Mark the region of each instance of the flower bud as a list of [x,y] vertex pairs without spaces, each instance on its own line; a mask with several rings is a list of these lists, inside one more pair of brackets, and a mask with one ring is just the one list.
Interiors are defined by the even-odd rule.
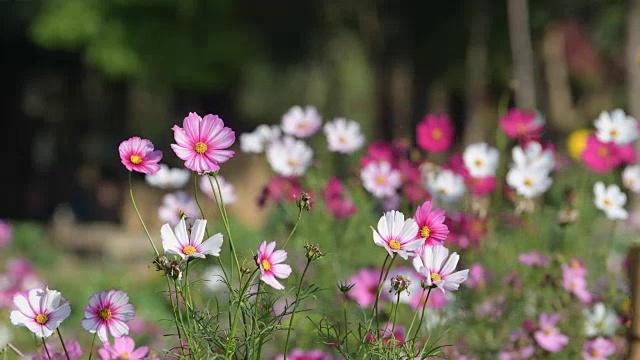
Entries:
[[311,244],[309,245],[305,245],[306,254],[306,258],[310,261],[316,260],[324,256],[324,254],[322,253],[318,244]]
[[402,275],[397,275],[391,279],[391,288],[390,292],[394,290],[396,294],[400,294],[401,292],[406,291],[409,293],[407,289],[411,283],[411,280],[410,280],[406,277]]

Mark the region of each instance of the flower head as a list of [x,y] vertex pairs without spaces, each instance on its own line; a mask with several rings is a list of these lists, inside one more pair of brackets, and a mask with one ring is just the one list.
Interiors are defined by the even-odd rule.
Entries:
[[76,341],[70,340],[64,342],[66,350],[70,358],[67,358],[64,350],[59,344],[50,342],[45,344],[41,350],[39,356],[36,356],[30,359],[33,360],[75,360],[79,360],[83,354],[80,344]]
[[414,218],[418,226],[418,232],[416,236],[423,240],[423,245],[433,245],[442,244],[446,238],[449,232],[448,226],[444,224],[445,218],[445,212],[441,209],[432,209],[432,205],[431,201],[427,201],[417,208]]
[[96,333],[102,342],[108,342],[108,334],[110,334],[115,338],[121,337],[128,334],[129,328],[126,323],[134,318],[135,314],[134,308],[129,302],[128,296],[125,292],[116,290],[96,292],[89,298],[89,303],[85,308],[85,316],[82,322],[83,328],[91,333]]
[[162,158],[162,151],[154,150],[154,147],[151,141],[137,137],[133,137],[122,142],[119,147],[119,152],[122,164],[130,171],[135,171],[147,174],[154,174],[160,170],[159,162]]
[[223,235],[219,233],[212,236],[203,242],[206,228],[206,220],[199,219],[195,220],[192,228],[188,232],[186,224],[183,218],[173,230],[168,223],[163,225],[161,229],[162,244],[165,252],[177,255],[186,260],[190,258],[203,258],[207,255],[219,256],[223,240]]
[[626,194],[623,193],[617,185],[613,184],[606,186],[601,182],[597,182],[594,186],[595,204],[597,208],[603,210],[606,214],[608,218],[613,220],[618,219],[625,219],[628,217],[628,213],[624,208],[627,199]]
[[615,343],[611,340],[599,337],[592,340],[585,342],[582,349],[582,358],[585,360],[605,360],[616,353],[616,347]]
[[406,260],[410,254],[420,247],[423,242],[422,238],[416,236],[419,230],[417,223],[413,219],[409,218],[405,220],[404,214],[398,211],[393,210],[385,213],[380,219],[378,223],[377,229],[373,229],[373,239],[375,244],[386,249],[391,257],[396,253]]
[[370,162],[362,169],[360,174],[364,188],[378,198],[386,198],[395,195],[397,190],[401,185],[401,176],[399,172],[391,167],[390,163],[384,161],[379,162]]
[[469,273],[469,269],[454,272],[456,266],[459,260],[459,255],[455,252],[450,255],[448,249],[441,245],[434,245],[425,247],[422,254],[413,258],[413,264],[414,268],[423,278],[424,284],[429,287],[438,287],[443,293],[446,291],[454,291],[458,289],[461,283],[465,281],[468,277]]
[[433,197],[441,200],[446,203],[454,202],[463,196],[466,189],[463,176],[457,174],[451,170],[446,170],[446,169],[439,172],[432,181],[428,182],[427,185]]
[[279,127],[275,125],[271,125],[261,124],[252,133],[245,133],[240,136],[240,147],[242,152],[249,153],[262,153],[268,145],[280,138],[281,134],[281,131]]
[[304,109],[299,106],[292,106],[282,117],[282,121],[281,125],[284,133],[290,135],[300,138],[307,138],[314,134],[321,126],[322,120],[316,108],[312,106],[306,106]]
[[358,123],[354,121],[341,118],[337,118],[332,121],[325,124],[323,129],[327,139],[329,151],[338,152],[348,154],[352,153],[360,149],[363,145],[365,140]]
[[584,332],[587,337],[602,336],[611,336],[615,335],[620,323],[619,319],[615,311],[606,307],[604,303],[598,301],[590,310],[588,309],[583,310],[583,315],[585,319]]
[[60,292],[45,287],[43,290],[38,288],[29,290],[26,296],[22,294],[16,294],[13,300],[15,308],[10,315],[11,322],[17,326],[26,327],[38,337],[43,338],[51,336],[61,323],[69,316],[71,311],[69,303],[61,296]]
[[510,109],[505,116],[499,119],[499,124],[502,130],[512,139],[534,137],[538,137],[542,131],[545,122],[543,117],[539,114],[534,112],[518,109]]
[[195,111],[184,118],[183,125],[183,129],[177,125],[173,127],[175,143],[170,145],[179,158],[185,161],[185,167],[189,169],[200,173],[207,172],[214,172],[220,170],[220,164],[226,162],[234,155],[234,151],[227,150],[235,141],[235,133],[229,128],[224,126],[223,120],[216,115],[209,114],[202,118]]
[[144,359],[148,352],[148,347],[145,346],[135,349],[135,343],[133,339],[127,336],[123,336],[118,338],[115,338],[113,346],[108,341],[104,343],[102,348],[98,349],[99,354],[103,360],[129,359],[130,360],[140,360]]
[[560,351],[568,344],[569,338],[560,332],[556,325],[561,315],[557,314],[551,314],[541,313],[539,320],[539,330],[534,332],[534,338],[539,346],[546,351],[554,353]]
[[521,166],[514,166],[508,171],[506,179],[509,186],[516,190],[519,195],[529,199],[539,196],[548,190],[551,186],[553,182],[548,172],[542,171],[538,168],[529,166],[519,167]]
[[483,177],[494,176],[498,165],[499,157],[499,153],[497,149],[489,146],[488,144],[482,142],[467,146],[463,154],[463,158],[465,166],[468,170],[471,177]]
[[290,266],[286,264],[282,264],[287,258],[287,252],[284,250],[275,250],[276,242],[272,242],[268,243],[264,241],[257,250],[256,258],[256,262],[260,269],[261,274],[260,279],[272,287],[278,290],[284,289],[284,286],[277,281],[276,278],[284,279],[288,278],[292,270]]
[[380,269],[370,268],[365,268],[360,270],[348,280],[350,281],[346,282],[352,285],[349,292],[347,292],[347,296],[352,299],[362,308],[366,308],[372,305],[376,299],[379,283]]
[[622,173],[622,182],[625,187],[631,191],[635,193],[640,193],[640,165],[630,165],[625,168]]
[[302,176],[310,165],[313,159],[313,151],[304,141],[288,136],[286,136],[281,139],[272,143],[266,150],[266,157],[274,172],[280,175],[288,177],[298,176]]
[[613,142],[606,143],[601,141],[594,135],[588,135],[586,142],[586,146],[581,155],[582,162],[592,171],[598,173],[606,173],[621,164],[622,160],[619,155],[619,147]]
[[163,196],[163,202],[158,211],[159,217],[160,220],[174,226],[179,223],[180,220],[186,217],[188,222],[192,223],[194,219],[200,216],[200,211],[194,198],[183,191],[177,191],[179,192],[170,193]]
[[620,109],[617,109],[610,112],[603,111],[598,118],[593,122],[597,130],[596,135],[599,140],[606,143],[612,142],[618,145],[626,145],[631,143],[638,138],[638,121],[630,116],[626,115],[624,111]]
[[149,185],[163,189],[178,189],[184,187],[188,180],[190,176],[190,172],[188,170],[180,168],[170,168],[165,164],[160,164],[160,168],[157,173],[145,176],[146,181]]
[[443,115],[427,114],[417,126],[417,145],[424,150],[433,153],[439,153],[447,151],[450,147],[452,143],[454,135],[454,127],[448,115]]

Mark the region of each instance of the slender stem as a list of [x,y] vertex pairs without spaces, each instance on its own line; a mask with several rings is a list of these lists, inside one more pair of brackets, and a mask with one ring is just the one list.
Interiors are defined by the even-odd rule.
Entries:
[[[179,324],[178,321],[178,317],[176,307],[176,303],[174,302],[172,293],[171,288],[170,277],[166,274],[167,285],[169,298],[173,312],[175,324],[176,324],[176,330],[178,335],[181,351],[183,356],[185,355],[183,342]],[[177,292],[176,295],[177,297]]]
[[257,360],[259,360],[259,352],[256,351],[260,346],[260,338],[256,336],[256,331],[258,327],[258,317],[259,299],[260,293],[261,281],[258,281],[257,286],[255,301],[254,308],[254,313],[252,321],[251,338],[255,338],[257,341],[252,350],[253,354],[258,356],[253,357]]
[[423,322],[424,318],[425,311],[428,300],[428,299],[433,288],[430,287],[428,290],[426,298],[422,308],[420,320],[416,329],[414,336],[414,338],[417,338],[419,331]]
[[129,188],[130,196],[133,206],[140,221],[149,240],[149,241],[153,248],[155,253],[156,253],[156,256],[159,256],[159,253],[146,226],[146,225],[142,218],[138,209],[134,198],[132,182],[132,174],[133,173],[129,172]]
[[25,358],[26,356],[18,349],[11,343],[8,343],[7,346],[13,351],[21,358]]
[[[225,359],[230,359],[232,354],[231,353],[232,348],[231,343],[235,341],[235,335],[237,328],[238,316],[241,305],[242,300],[245,295],[248,288],[250,284],[253,280],[258,270],[259,269],[255,269],[251,275],[246,283],[241,286],[241,290],[239,294],[240,298],[239,302],[236,306],[230,331],[228,340],[225,351]],[[232,347],[235,348],[235,346]]]
[[[412,329],[415,321],[417,317],[417,315],[419,311],[419,307],[416,307],[416,309],[414,312],[414,314],[412,320],[408,329],[406,333],[408,335],[410,335]],[[420,299],[422,299],[426,290],[426,289],[423,288],[420,297]],[[425,305],[426,303],[426,298],[425,300]]]
[[[377,306],[379,301],[380,296],[382,292],[384,286],[384,282],[385,282],[387,278],[391,267],[397,255],[395,252],[392,258],[391,256],[391,260],[389,263],[385,272],[384,277],[379,283],[378,288],[375,305],[375,313],[376,329],[379,329],[379,311]],[[379,331],[377,331],[377,338],[379,339],[380,333],[379,335]]]
[[284,360],[286,360],[290,336],[291,331],[295,314],[300,301],[299,297],[302,289],[302,282],[312,260],[308,259],[306,265],[299,282],[298,287],[296,294],[294,305],[289,322],[289,326],[287,330],[287,335],[285,343],[284,352]]
[[44,337],[42,338],[40,339],[42,339],[42,343],[44,348],[47,355],[48,360],[51,360],[51,358],[48,348],[47,349]]
[[64,352],[67,359],[68,360],[70,360],[70,357],[64,342],[61,334],[59,328],[56,328],[57,333],[59,338]]
[[93,335],[91,344],[89,354],[89,360],[91,360],[93,354],[93,350],[97,333],[97,332]]
[[395,340],[394,336],[396,324],[397,318],[397,312],[399,305],[400,300],[400,296],[401,292],[399,291],[398,290],[396,302],[393,312],[393,319],[391,333],[391,337],[392,335],[394,342]]
[[[232,255],[235,260],[239,278],[240,278],[241,274],[240,263],[239,263],[232,236],[228,217],[224,205],[224,200],[222,196],[220,185],[216,175],[214,172],[213,177],[217,186],[215,188],[211,179],[211,175],[207,175],[213,192],[216,193],[216,189],[218,196],[215,196],[219,211],[229,239],[229,243]],[[233,277],[233,263],[231,273],[231,277]]]
[[343,299],[343,313],[345,332],[345,347],[346,353],[349,353],[348,348],[348,331],[347,312],[347,301],[345,296]]
[[297,228],[298,225],[302,215],[302,209],[303,208],[299,209],[298,215],[295,223],[294,226],[289,234],[289,235],[284,243],[283,243],[282,247],[283,249],[291,238]]
[[[181,307],[180,304],[180,299],[179,294],[182,294],[182,292],[179,288],[178,282],[175,280],[173,280],[173,283],[176,295],[176,307],[178,311],[179,322],[187,341],[187,343],[189,346],[189,354],[191,357],[192,353],[192,343],[191,341],[190,332],[185,329],[184,320]],[[181,344],[181,348],[183,346],[182,342]]]

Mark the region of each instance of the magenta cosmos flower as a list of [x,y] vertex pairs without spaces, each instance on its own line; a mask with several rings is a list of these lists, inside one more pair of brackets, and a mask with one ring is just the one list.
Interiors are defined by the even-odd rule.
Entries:
[[119,147],[119,152],[122,164],[130,171],[135,171],[150,175],[157,173],[160,169],[160,165],[158,164],[162,158],[162,151],[158,150],[154,150],[154,147],[151,141],[137,137],[133,137],[122,142]]
[[183,120],[183,129],[176,125],[173,126],[174,138],[177,144],[171,144],[171,147],[179,158],[185,161],[185,167],[189,169],[200,173],[207,172],[214,172],[220,169],[219,164],[226,162],[234,155],[234,151],[228,150],[224,150],[232,145],[235,141],[235,133],[229,128],[224,126],[223,120],[216,115],[209,114],[202,118],[196,113],[191,113]]
[[424,241],[422,245],[441,245],[446,238],[449,232],[448,226],[444,224],[445,218],[445,212],[441,209],[432,209],[432,205],[431,201],[427,201],[417,208],[414,218],[418,226],[419,230],[416,236]]
[[566,335],[562,334],[556,326],[556,324],[560,318],[560,314],[551,314],[541,313],[539,320],[539,330],[535,331],[534,338],[539,346],[546,351],[554,353],[562,350],[568,343],[569,339]]
[[417,126],[417,145],[424,150],[433,153],[439,153],[447,151],[450,147],[452,143],[454,135],[454,127],[448,115],[441,115],[427,114]]
[[128,334],[129,328],[126,323],[134,318],[135,314],[134,308],[129,302],[128,296],[125,292],[116,290],[110,290],[92,294],[89,300],[89,304],[85,308],[85,317],[82,321],[83,328],[91,333],[96,333],[102,342],[108,342],[108,332],[115,338],[118,338]]
[[416,238],[419,229],[417,224],[414,219],[409,218],[405,220],[404,214],[398,211],[392,210],[384,214],[379,220],[377,230],[372,228],[373,232],[373,239],[375,244],[385,248],[391,257],[396,253],[406,260],[410,254],[411,254],[422,245],[423,241],[421,238]]
[[219,233],[212,236],[203,242],[206,228],[206,220],[196,219],[190,231],[187,230],[186,222],[183,217],[173,230],[168,223],[163,225],[161,229],[162,244],[165,252],[177,255],[186,260],[190,258],[203,258],[207,255],[219,256],[223,240],[223,235]]
[[51,336],[58,327],[70,314],[71,309],[69,303],[61,296],[60,292],[46,288],[44,289],[30,289],[26,296],[19,294],[14,297],[13,301],[16,309],[11,312],[10,317],[12,323],[17,326],[26,327],[38,337],[43,338]]
[[380,277],[380,269],[370,268],[366,268],[360,270],[350,278],[347,284],[353,285],[351,289],[345,294],[352,299],[362,308],[366,308],[372,305],[375,301],[378,289]]
[[517,109],[510,109],[506,115],[499,119],[499,125],[507,135],[507,136],[513,139],[522,138],[539,137],[542,131],[545,122],[542,116],[534,112]]
[[259,266],[261,274],[260,279],[277,290],[284,290],[284,286],[277,281],[276,278],[284,279],[288,278],[292,270],[290,266],[286,264],[281,264],[287,259],[287,252],[284,250],[275,250],[276,242],[267,243],[265,240],[258,248],[256,258],[257,265]]
[[413,260],[414,269],[423,277],[424,284],[428,287],[438,287],[442,292],[458,290],[461,283],[468,279],[469,269],[454,272],[460,256],[455,252],[450,255],[448,249],[441,245],[425,246],[423,252],[420,256],[416,256]]
[[133,339],[126,336],[114,339],[114,344],[112,345],[108,342],[104,343],[102,348],[99,349],[98,352],[102,360],[111,360],[120,359],[139,360],[144,359],[148,351],[148,347],[145,346],[135,349],[135,343]]
[[619,156],[619,148],[614,142],[606,143],[602,142],[594,135],[589,135],[586,143],[586,147],[581,155],[582,162],[591,170],[596,173],[607,173],[622,163],[622,161]]

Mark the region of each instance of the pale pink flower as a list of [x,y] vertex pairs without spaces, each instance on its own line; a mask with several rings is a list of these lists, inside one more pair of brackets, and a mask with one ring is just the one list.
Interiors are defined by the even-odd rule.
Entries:
[[135,171],[147,174],[154,174],[160,170],[159,162],[162,158],[162,151],[154,150],[154,147],[151,141],[137,137],[133,137],[122,142],[119,147],[119,152],[122,164],[130,171]]
[[582,356],[584,360],[605,360],[616,353],[616,347],[614,342],[608,339],[601,337],[597,337],[597,338],[586,342],[583,346],[582,351]]
[[125,292],[116,290],[96,292],[89,298],[89,303],[85,308],[85,316],[82,321],[82,325],[84,329],[91,333],[96,333],[102,342],[108,342],[108,334],[110,334],[115,338],[121,337],[129,333],[129,328],[126,323],[134,318],[135,314],[134,308],[129,302],[128,296]]
[[[236,193],[233,184],[227,182],[225,178],[219,175],[218,174],[217,178],[222,196],[223,201],[225,205],[230,205],[235,203],[237,199]],[[199,188],[209,199],[214,200],[218,200],[218,187],[214,178],[209,179],[209,175],[203,175],[199,180]]]
[[475,263],[470,265],[469,272],[469,276],[466,282],[466,285],[471,288],[483,288],[486,284],[486,272],[483,266],[479,263]]
[[422,239],[423,241],[422,245],[433,245],[442,244],[445,240],[449,232],[448,226],[444,224],[445,218],[445,212],[441,209],[432,209],[432,205],[431,201],[427,201],[417,208],[414,218],[418,226],[418,232],[416,236]]
[[539,346],[546,351],[554,353],[559,352],[568,344],[569,338],[560,332],[556,325],[561,315],[557,314],[551,314],[541,313],[539,320],[539,330],[534,332],[534,338]]
[[161,229],[162,244],[166,253],[177,255],[186,260],[190,258],[203,258],[207,255],[219,256],[223,240],[223,235],[219,233],[212,236],[208,239],[203,241],[205,233],[207,220],[196,219],[189,232],[187,229],[186,223],[183,218],[173,230],[169,224],[163,225]]
[[283,132],[286,134],[295,136],[299,138],[307,138],[314,134],[321,126],[322,120],[316,108],[312,106],[306,106],[304,109],[299,106],[292,106],[282,117],[282,122],[281,124]]
[[412,259],[414,268],[422,277],[425,285],[429,287],[438,287],[443,293],[446,291],[454,291],[458,289],[461,283],[468,279],[469,269],[454,272],[456,266],[459,260],[459,255],[455,252],[450,255],[448,249],[441,245],[423,247],[423,254]]
[[532,252],[520,254],[518,257],[518,260],[521,264],[533,267],[544,267],[549,265],[550,261],[549,257],[536,251],[532,251]]
[[362,308],[366,308],[372,305],[376,299],[380,277],[380,269],[370,268],[366,268],[359,271],[349,279],[347,283],[354,286],[347,293],[347,297],[352,299]]
[[275,250],[276,242],[267,243],[265,240],[259,247],[257,251],[256,258],[257,265],[259,266],[261,274],[260,279],[272,287],[278,290],[284,289],[284,286],[277,281],[276,278],[284,279],[288,278],[292,271],[291,267],[286,264],[281,264],[287,259],[287,252],[284,250]]
[[189,169],[200,173],[207,172],[214,172],[220,169],[220,164],[226,162],[234,155],[234,151],[227,150],[235,141],[235,133],[229,128],[224,126],[223,120],[216,115],[209,114],[202,118],[196,113],[191,113],[183,120],[183,129],[176,125],[173,126],[174,138],[177,144],[171,144],[171,147],[179,158],[185,161],[185,167]]
[[348,154],[352,153],[360,149],[363,145],[365,140],[358,123],[354,121],[343,118],[337,118],[332,121],[325,124],[323,129],[327,139],[329,151],[338,152]]
[[379,162],[369,162],[361,171],[361,177],[364,188],[378,198],[384,198],[394,196],[401,185],[401,177],[399,172],[391,167],[389,163],[385,161]]
[[393,210],[385,213],[380,219],[377,226],[377,230],[372,228],[373,234],[373,239],[375,244],[386,249],[390,256],[394,256],[396,253],[406,260],[410,254],[411,254],[422,245],[423,239],[416,236],[419,229],[417,224],[414,219],[409,218],[405,220],[404,214],[398,211]]
[[179,223],[180,220],[186,217],[188,223],[192,224],[194,220],[201,215],[201,214],[195,199],[184,191],[177,191],[179,192],[170,193],[163,196],[162,204],[158,210],[159,218],[162,222],[168,223],[173,226]]
[[65,347],[68,353],[69,357],[68,359],[66,355],[64,350],[59,344],[59,342],[49,343],[45,343],[45,346],[41,350],[39,356],[35,356],[30,360],[79,360],[83,354],[80,344],[77,341],[69,340],[65,342]]
[[587,282],[585,276],[587,274],[578,269],[574,269],[573,267],[563,263],[562,268],[562,284],[564,289],[571,293],[577,298],[585,303],[590,303],[592,299],[592,295],[587,289]]
[[117,338],[115,338],[112,346],[108,341],[104,343],[102,348],[98,349],[98,352],[102,360],[115,360],[119,359],[140,360],[144,359],[148,352],[148,347],[145,346],[135,349],[135,342],[132,338],[125,336]]
[[10,317],[12,324],[21,327],[26,327],[38,337],[43,338],[51,336],[61,323],[70,315],[71,309],[69,303],[61,296],[60,292],[46,288],[42,289],[31,289],[26,296],[22,294],[18,294],[14,297],[13,302],[16,310],[11,311]]

